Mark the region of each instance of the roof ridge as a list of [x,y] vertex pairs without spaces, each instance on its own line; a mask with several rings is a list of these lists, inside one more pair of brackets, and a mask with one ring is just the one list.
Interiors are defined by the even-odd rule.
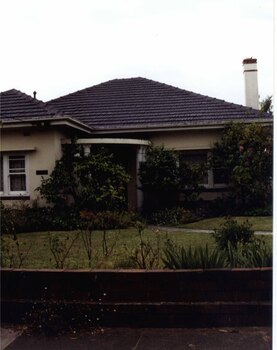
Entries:
[[59,110],[55,107],[47,105],[44,101],[40,100],[29,95],[17,89],[13,88],[0,93],[3,94],[11,92],[15,93],[18,96],[37,105],[39,107],[45,109],[47,113],[55,115],[55,114],[64,115],[66,114],[64,112]]
[[86,92],[86,91],[98,88],[101,86],[107,85],[112,82],[118,81],[122,81],[141,80],[146,82],[150,82],[156,85],[163,86],[172,90],[177,91],[195,96],[198,96],[202,98],[206,98],[207,100],[214,101],[223,102],[230,105],[234,106],[236,108],[243,108],[246,112],[247,110],[260,111],[250,107],[235,103],[226,101],[224,99],[220,99],[216,97],[213,97],[182,88],[174,86],[170,84],[147,78],[139,76],[137,77],[121,78],[117,78],[111,79],[107,81],[82,89],[63,95],[57,98],[52,99],[46,102],[47,105],[60,100],[61,99],[80,93]]
[[54,101],[58,101],[58,100],[66,97],[69,96],[75,95],[75,94],[96,88],[102,85],[105,85],[114,81],[128,80],[135,79],[141,79],[150,80],[150,79],[139,77],[133,77],[131,78],[117,78],[111,79],[107,81],[102,82],[92,86],[81,89],[75,91],[58,97],[47,101],[46,104],[50,103]]

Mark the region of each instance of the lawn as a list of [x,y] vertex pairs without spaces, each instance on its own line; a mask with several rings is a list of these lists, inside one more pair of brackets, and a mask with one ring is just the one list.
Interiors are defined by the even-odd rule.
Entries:
[[[107,232],[107,240],[109,246],[115,244],[112,254],[107,258],[103,256],[102,249],[102,232],[97,231],[93,233],[92,241],[93,249],[93,268],[103,268],[107,269],[118,268],[126,268],[130,267],[126,262],[134,249],[139,246],[140,243],[137,231],[134,229],[125,229],[123,230],[112,230]],[[37,232],[35,233],[26,233],[18,234],[18,240],[21,247],[21,251],[26,251],[30,246],[31,248],[28,255],[22,266],[24,268],[55,268],[55,261],[49,247],[49,232]],[[154,248],[157,241],[157,235],[160,239],[161,252],[165,241],[169,238],[178,244],[195,247],[208,245],[211,248],[216,247],[210,234],[205,233],[187,232],[173,232],[157,231],[146,229],[143,234],[145,241],[149,241]],[[71,250],[65,263],[64,267],[70,269],[75,269],[88,268],[88,261],[81,237],[79,236],[75,242]],[[55,232],[62,238],[69,237],[67,241],[68,244],[76,234],[76,230],[69,232]],[[14,248],[10,247],[10,256],[12,252],[16,259],[12,267],[18,267],[16,247],[11,239],[10,241]],[[268,245],[272,246],[272,236],[260,236]],[[159,268],[163,267],[161,259],[159,263]]]
[[[240,224],[246,221],[246,220],[252,225],[252,229],[256,231],[272,231],[272,227],[273,223],[272,217],[268,216],[263,216],[265,217],[232,217]],[[219,228],[222,223],[224,223],[225,219],[226,218],[221,217],[217,217],[215,218],[210,218],[187,224],[181,225],[179,227],[190,229],[203,229],[212,230],[216,228]]]

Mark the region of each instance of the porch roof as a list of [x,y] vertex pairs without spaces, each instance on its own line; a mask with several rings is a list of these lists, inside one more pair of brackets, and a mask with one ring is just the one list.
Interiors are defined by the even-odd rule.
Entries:
[[[135,139],[115,138],[81,138],[77,140],[78,145],[79,144],[86,145],[99,144],[128,145],[148,146],[151,145],[151,141],[147,140],[139,139]],[[66,143],[71,142],[70,140],[64,140],[63,143]]]

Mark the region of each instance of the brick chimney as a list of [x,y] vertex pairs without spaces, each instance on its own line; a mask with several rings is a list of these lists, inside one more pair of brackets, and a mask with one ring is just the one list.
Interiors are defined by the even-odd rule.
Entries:
[[251,57],[252,58],[247,58],[243,60],[244,79],[245,81],[245,104],[247,107],[251,107],[255,109],[259,109],[259,101],[258,88],[257,67],[257,59],[255,59]]

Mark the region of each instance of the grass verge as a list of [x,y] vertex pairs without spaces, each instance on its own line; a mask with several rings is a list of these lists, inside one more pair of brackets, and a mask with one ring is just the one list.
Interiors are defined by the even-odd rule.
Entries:
[[[272,231],[272,227],[273,223],[272,217],[268,216],[264,217],[233,217],[233,219],[237,221],[240,225],[241,224],[247,220],[252,225],[252,229],[256,231]],[[179,227],[185,228],[188,229],[203,229],[212,230],[220,227],[220,225],[224,223],[225,219],[224,217],[218,217],[214,218],[210,218],[187,224],[180,225]]]

